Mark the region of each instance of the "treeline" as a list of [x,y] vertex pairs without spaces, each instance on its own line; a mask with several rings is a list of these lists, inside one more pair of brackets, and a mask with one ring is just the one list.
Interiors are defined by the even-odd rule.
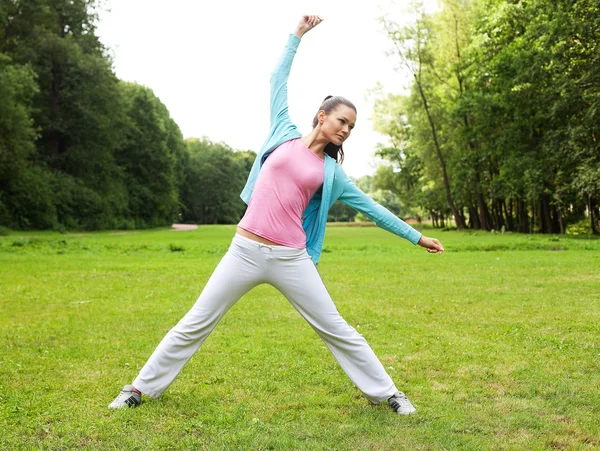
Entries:
[[209,223],[236,222],[246,209],[239,196],[255,155],[251,152],[235,152],[226,145],[195,139],[185,142],[179,128],[164,105],[149,88],[118,80],[112,69],[112,60],[94,32],[97,19],[97,2],[88,0],[0,0],[0,226],[22,229],[86,229],[139,228],[169,225],[174,221]]
[[600,207],[600,3],[596,0],[442,0],[438,12],[428,15],[417,7],[411,12],[415,20],[408,26],[400,27],[388,19],[381,20],[389,37],[397,65],[411,76],[410,94],[379,96],[376,104],[376,123],[379,130],[390,137],[391,146],[379,149],[379,154],[391,164],[379,167],[373,184],[393,191],[414,216],[429,214],[440,227],[451,217],[459,228],[507,230],[523,232],[562,233],[568,230],[599,233]]

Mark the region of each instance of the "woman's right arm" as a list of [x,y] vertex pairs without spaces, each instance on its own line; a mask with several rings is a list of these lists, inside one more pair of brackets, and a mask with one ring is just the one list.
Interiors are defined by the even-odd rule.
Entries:
[[276,123],[289,118],[288,115],[288,106],[287,83],[293,59],[301,38],[309,31],[320,23],[323,19],[318,16],[303,16],[299,22],[294,33],[289,38],[283,54],[271,75],[271,99],[270,118],[272,127]]

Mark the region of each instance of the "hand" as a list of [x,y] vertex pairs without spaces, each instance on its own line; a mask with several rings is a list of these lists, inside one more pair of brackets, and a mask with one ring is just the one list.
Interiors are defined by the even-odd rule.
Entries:
[[418,243],[422,247],[426,248],[429,253],[437,253],[441,255],[443,253],[444,249],[441,243],[436,239],[427,237],[422,235]]
[[314,15],[304,15],[300,20],[296,29],[295,34],[301,38],[304,34],[312,29],[324,20],[320,16]]

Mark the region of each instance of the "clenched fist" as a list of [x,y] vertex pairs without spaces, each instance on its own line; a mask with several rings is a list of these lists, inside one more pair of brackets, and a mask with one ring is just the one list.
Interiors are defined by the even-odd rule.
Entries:
[[300,20],[296,29],[295,34],[301,38],[304,34],[312,29],[322,22],[323,18],[319,16],[315,15],[304,15]]

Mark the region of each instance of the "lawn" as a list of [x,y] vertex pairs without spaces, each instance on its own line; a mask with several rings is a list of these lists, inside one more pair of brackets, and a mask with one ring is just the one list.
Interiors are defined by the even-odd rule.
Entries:
[[173,232],[166,230],[95,234],[15,233],[0,238],[0,449],[211,449],[219,450],[304,449],[308,450],[473,449],[600,449],[600,240],[582,237],[427,231],[444,243],[447,252],[438,257],[375,227],[329,227],[319,270],[342,315],[367,339],[394,380],[418,408],[415,416],[397,416],[385,405],[372,406],[359,393],[309,326],[274,288],[262,285],[243,297],[226,316],[162,399],[146,399],[140,408],[109,412],[106,405],[133,379],[162,337],[190,308],[233,237],[234,226],[204,226],[195,231]]

